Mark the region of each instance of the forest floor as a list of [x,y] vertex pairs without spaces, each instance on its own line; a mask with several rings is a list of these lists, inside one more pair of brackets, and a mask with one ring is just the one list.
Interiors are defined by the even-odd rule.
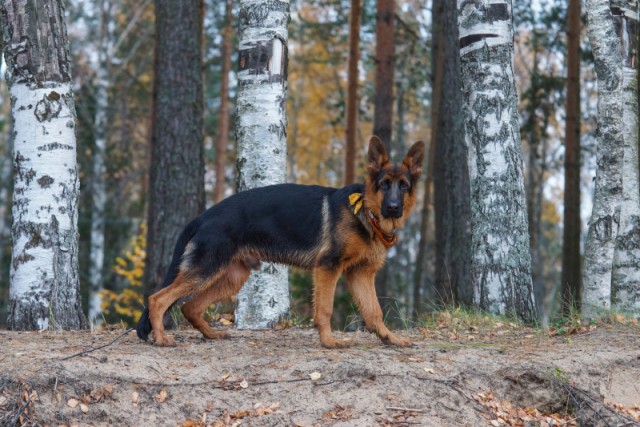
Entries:
[[384,347],[374,335],[365,332],[335,333],[338,337],[351,339],[352,347],[340,350],[322,349],[314,329],[302,328],[262,331],[229,330],[230,340],[203,341],[195,331],[183,329],[172,332],[179,344],[175,348],[159,348],[139,340],[134,333],[116,329],[98,332],[0,332],[0,425],[135,426],[453,426],[640,425],[640,326],[624,320],[585,327],[578,325],[549,330],[529,329],[506,322],[475,326],[444,316],[429,327],[398,332],[416,343],[411,348]]

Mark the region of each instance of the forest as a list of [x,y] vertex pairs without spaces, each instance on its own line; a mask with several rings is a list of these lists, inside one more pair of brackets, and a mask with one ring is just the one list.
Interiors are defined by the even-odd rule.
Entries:
[[[634,93],[637,46],[637,4],[621,0],[590,14],[578,2],[518,1],[465,6],[443,1],[324,0],[258,3],[244,12],[235,1],[199,1],[188,12],[175,2],[75,1],[44,3],[43,7],[57,7],[59,63],[53,76],[68,84],[68,116],[74,123],[76,160],[66,147],[49,151],[55,161],[77,162],[76,171],[66,178],[75,195],[65,202],[78,205],[67,230],[75,248],[67,252],[57,236],[40,243],[48,217],[44,216],[29,225],[25,185],[46,190],[49,184],[32,184],[33,166],[19,163],[26,153],[14,141],[22,123],[10,92],[25,75],[20,41],[29,35],[9,20],[31,12],[17,0],[3,8],[6,81],[2,86],[0,229],[3,268],[0,284],[0,321],[14,329],[39,329],[47,322],[52,306],[76,309],[75,320],[53,320],[64,328],[86,327],[87,323],[135,322],[147,297],[163,279],[180,229],[204,209],[243,189],[280,182],[339,186],[364,179],[369,135],[376,134],[396,159],[417,139],[427,142],[427,158],[415,208],[376,279],[376,289],[387,320],[404,326],[444,307],[472,307],[540,326],[572,316],[593,317],[610,309],[637,317],[640,304],[637,238],[637,97]],[[279,85],[271,95],[286,108],[255,124],[250,112],[257,108],[243,74],[261,66],[274,49],[281,53]],[[274,311],[303,321],[311,317],[311,275],[306,271],[280,269],[275,281],[283,305]],[[265,16],[273,6],[288,24],[276,30],[279,45],[246,50],[240,36],[258,11]],[[60,277],[34,283],[29,251],[34,244],[63,256]],[[358,327],[357,311],[342,281],[337,288],[334,324],[338,328]],[[501,39],[500,58],[482,57],[477,38],[487,41],[478,19],[501,20],[485,50]],[[41,108],[58,108],[47,97]],[[255,167],[265,176],[252,181]],[[56,305],[54,295],[69,299]]]
[[[184,426],[309,425],[639,425],[640,409],[638,347],[640,343],[640,184],[638,84],[639,0],[4,0],[1,5],[3,77],[0,81],[0,343],[0,425],[180,425]],[[292,262],[312,266],[314,272],[265,260],[237,296],[206,306],[208,289],[190,300],[181,299],[153,324],[175,329],[175,341],[145,343],[131,333],[159,289],[172,284],[174,267],[191,268],[189,256],[200,250],[187,224],[206,209],[270,184],[288,183],[340,188],[366,181],[366,189],[395,185],[411,196],[403,226],[372,213],[369,193],[351,193],[339,211],[324,198],[316,213],[322,228],[298,235],[293,245],[319,235],[317,253],[345,236],[344,221],[331,230],[331,215],[361,218],[371,247],[385,247],[375,279],[337,268],[326,286],[334,307],[318,309],[319,259]],[[237,260],[211,284],[248,277],[253,255],[240,254],[250,260]],[[370,183],[391,159],[407,171],[403,179]],[[250,233],[261,234],[259,213],[228,219]],[[228,340],[204,341],[188,323],[205,333],[214,324]],[[311,223],[303,219],[287,227],[296,231]],[[292,211],[309,198],[286,202]],[[186,249],[173,260],[176,243]]]

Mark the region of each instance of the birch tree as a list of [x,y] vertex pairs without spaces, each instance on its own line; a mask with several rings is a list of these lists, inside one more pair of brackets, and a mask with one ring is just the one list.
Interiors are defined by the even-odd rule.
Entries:
[[87,322],[81,308],[78,274],[78,232],[77,227],[79,186],[76,160],[75,111],[71,82],[71,73],[63,2],[59,0],[5,0],[1,6],[7,75],[12,103],[12,115],[14,122],[14,193],[13,202],[12,253],[8,323],[9,329],[24,330],[55,328],[72,329],[86,328]]
[[[586,4],[588,36],[592,47],[598,81],[598,103],[597,164],[592,215],[589,221],[585,247],[583,277],[582,314],[588,319],[611,307],[612,280],[638,281],[638,256],[637,243],[632,242],[636,227],[638,203],[637,159],[633,162],[633,156],[637,156],[637,102],[627,95],[635,91],[636,79],[633,61],[637,60],[633,50],[637,43],[628,39],[630,29],[634,35],[637,21],[637,0],[588,0]],[[617,298],[629,292],[625,284]],[[617,265],[614,270],[614,251]],[[625,236],[617,236],[620,229]]]
[[638,127],[639,123],[638,116],[638,0],[611,1],[611,10],[617,37],[621,46],[622,62],[621,66],[622,76],[620,101],[622,105],[623,162],[622,167],[622,195],[619,231],[616,237],[614,253],[612,277],[612,305],[616,310],[632,312],[636,316],[640,316],[640,185],[638,166]]
[[[238,192],[267,185],[286,182],[286,130],[287,124],[286,107],[288,43],[289,0],[240,0],[238,91],[236,125],[238,181]],[[269,263],[262,263],[261,271],[253,273],[238,295],[238,305],[236,311],[237,328],[259,329],[273,327],[280,317],[287,315],[289,308],[288,270],[285,266]]]
[[532,288],[528,227],[518,120],[516,107],[517,97],[514,81],[513,64],[513,21],[511,0],[457,0],[463,100],[471,193],[471,266],[474,291],[474,303],[483,309],[500,314],[514,314],[527,323],[537,319]]

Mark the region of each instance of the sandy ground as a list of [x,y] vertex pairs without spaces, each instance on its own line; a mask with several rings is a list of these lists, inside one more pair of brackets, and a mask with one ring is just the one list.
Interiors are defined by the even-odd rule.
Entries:
[[[515,406],[548,413],[569,411],[577,425],[640,425],[630,416],[611,408],[632,408],[640,403],[640,327],[631,325],[603,326],[582,334],[560,336],[505,325],[486,332],[442,329],[399,332],[416,343],[408,349],[383,346],[375,336],[365,332],[337,333],[337,337],[351,339],[353,347],[341,350],[323,350],[313,329],[289,329],[274,331],[230,331],[231,339],[220,341],[204,341],[192,330],[176,330],[177,348],[161,348],[139,341],[133,331],[107,346],[80,356],[67,357],[108,343],[122,334],[122,330],[95,332],[0,332],[0,425],[234,426],[257,426],[455,426],[504,425],[504,420],[479,397],[489,392]],[[546,425],[543,420],[519,425]]]

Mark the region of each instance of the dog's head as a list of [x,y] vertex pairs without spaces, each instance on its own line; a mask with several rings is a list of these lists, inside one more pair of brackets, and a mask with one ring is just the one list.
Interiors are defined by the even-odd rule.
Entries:
[[394,225],[402,225],[403,220],[413,207],[415,200],[415,192],[422,169],[422,164],[425,152],[425,144],[421,141],[415,142],[401,162],[391,162],[382,141],[377,136],[372,136],[369,143],[366,185],[365,193],[367,206],[381,221],[390,220]]

